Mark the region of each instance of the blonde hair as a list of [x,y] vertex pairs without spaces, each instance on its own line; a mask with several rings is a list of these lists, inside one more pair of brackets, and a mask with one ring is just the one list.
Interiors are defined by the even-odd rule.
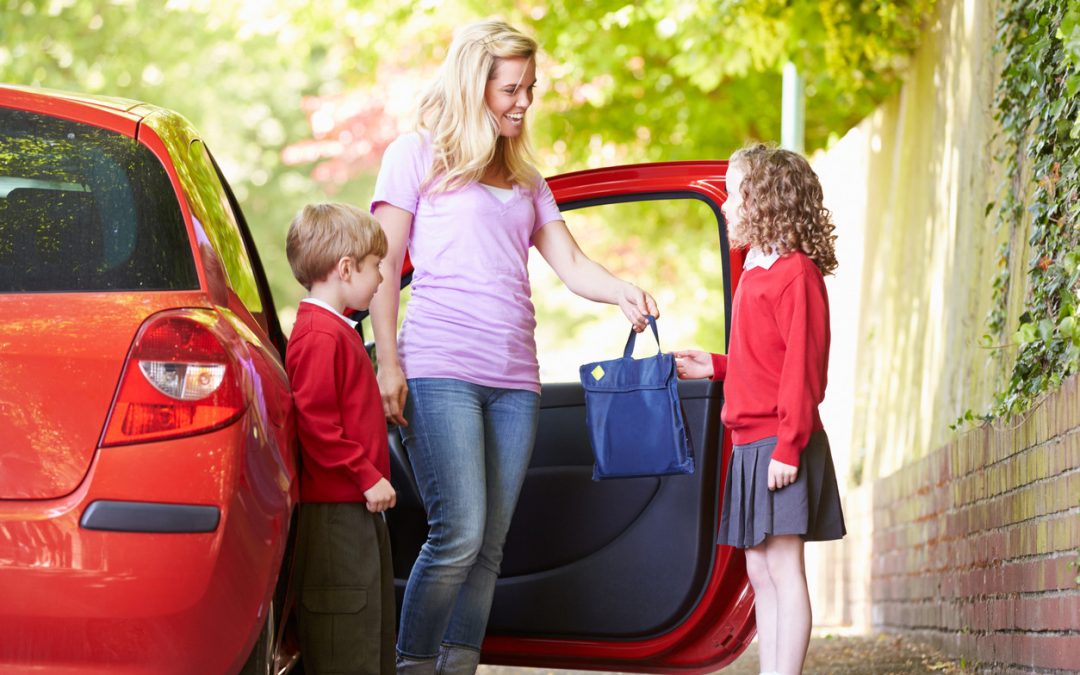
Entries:
[[499,121],[486,105],[485,94],[487,83],[494,75],[498,59],[517,58],[533,59],[538,49],[537,43],[504,22],[490,20],[467,25],[457,31],[438,75],[420,100],[418,127],[430,133],[433,150],[433,163],[422,187],[436,193],[453,190],[478,181],[493,162],[500,166],[512,183],[528,186],[535,182],[537,173],[532,165],[530,149],[525,126],[519,136],[511,138],[499,136]]
[[309,291],[314,282],[325,279],[342,257],[351,257],[358,265],[368,254],[383,258],[387,252],[387,239],[377,220],[370,214],[352,205],[336,203],[308,204],[299,211],[290,224],[286,239],[287,258],[294,276]]
[[729,160],[729,169],[737,167],[743,174],[740,190],[742,196],[740,237],[743,241],[732,241],[736,245],[750,245],[766,250],[774,246],[782,253],[800,251],[809,257],[824,275],[830,275],[836,268],[834,225],[829,210],[823,206],[823,194],[819,179],[805,158],[797,153],[770,145],[757,143],[746,147],[734,153]]

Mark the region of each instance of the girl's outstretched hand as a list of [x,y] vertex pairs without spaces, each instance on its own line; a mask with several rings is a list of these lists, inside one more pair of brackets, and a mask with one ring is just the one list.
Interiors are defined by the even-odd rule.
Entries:
[[618,301],[618,305],[632,325],[633,330],[640,333],[648,326],[646,315],[651,315],[655,318],[659,318],[660,314],[655,300],[651,295],[633,284],[627,282],[623,284]]
[[683,350],[673,352],[676,362],[676,369],[679,379],[705,379],[713,377],[714,371],[712,357],[709,352],[698,350]]
[[770,460],[768,471],[768,487],[770,491],[780,489],[789,485],[796,481],[798,471],[798,467],[793,466],[774,460]]

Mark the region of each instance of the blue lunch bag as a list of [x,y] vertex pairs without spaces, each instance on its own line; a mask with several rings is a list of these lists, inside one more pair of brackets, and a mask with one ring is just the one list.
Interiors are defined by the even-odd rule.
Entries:
[[678,394],[674,356],[660,352],[657,324],[653,316],[647,316],[658,346],[656,356],[639,359],[632,358],[637,333],[631,330],[622,358],[583,364],[579,369],[580,380],[585,392],[586,422],[595,459],[593,479],[689,474],[694,471],[693,449],[685,428],[684,417]]

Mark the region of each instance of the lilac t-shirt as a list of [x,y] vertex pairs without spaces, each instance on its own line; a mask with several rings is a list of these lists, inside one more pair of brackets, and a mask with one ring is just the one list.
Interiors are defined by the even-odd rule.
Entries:
[[439,194],[419,190],[432,163],[432,149],[426,134],[413,132],[397,138],[385,151],[372,200],[372,207],[385,202],[414,214],[408,247],[414,270],[412,292],[397,345],[407,378],[453,378],[496,388],[540,390],[534,335],[535,319],[527,268],[528,254],[533,235],[546,223],[563,219],[546,182],[539,176],[532,190],[514,185],[512,197],[505,203],[478,183]]

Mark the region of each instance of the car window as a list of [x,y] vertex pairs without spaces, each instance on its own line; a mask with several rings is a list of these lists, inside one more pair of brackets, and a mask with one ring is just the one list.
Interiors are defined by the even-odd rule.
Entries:
[[89,125],[31,112],[0,108],[0,293],[84,291],[174,290],[197,289],[200,284],[178,199],[164,167],[149,149],[128,136]]
[[194,140],[189,149],[193,185],[196,194],[191,195],[191,206],[221,260],[227,283],[247,309],[254,315],[259,315],[264,311],[251,258],[244,243],[235,214],[232,209],[226,192],[214,168],[212,160],[201,140]]
[[[658,325],[662,351],[695,347],[716,352],[725,351],[724,282],[717,214],[708,202],[688,196],[684,198],[640,199],[563,210],[567,224],[583,251],[614,274],[650,291],[657,300],[661,315]],[[536,340],[542,383],[579,382],[578,367],[585,362],[621,357],[630,326],[617,306],[593,303],[569,292],[536,249],[531,249],[529,266],[533,300],[537,317]],[[657,351],[651,332],[637,336],[635,356],[648,356]]]

